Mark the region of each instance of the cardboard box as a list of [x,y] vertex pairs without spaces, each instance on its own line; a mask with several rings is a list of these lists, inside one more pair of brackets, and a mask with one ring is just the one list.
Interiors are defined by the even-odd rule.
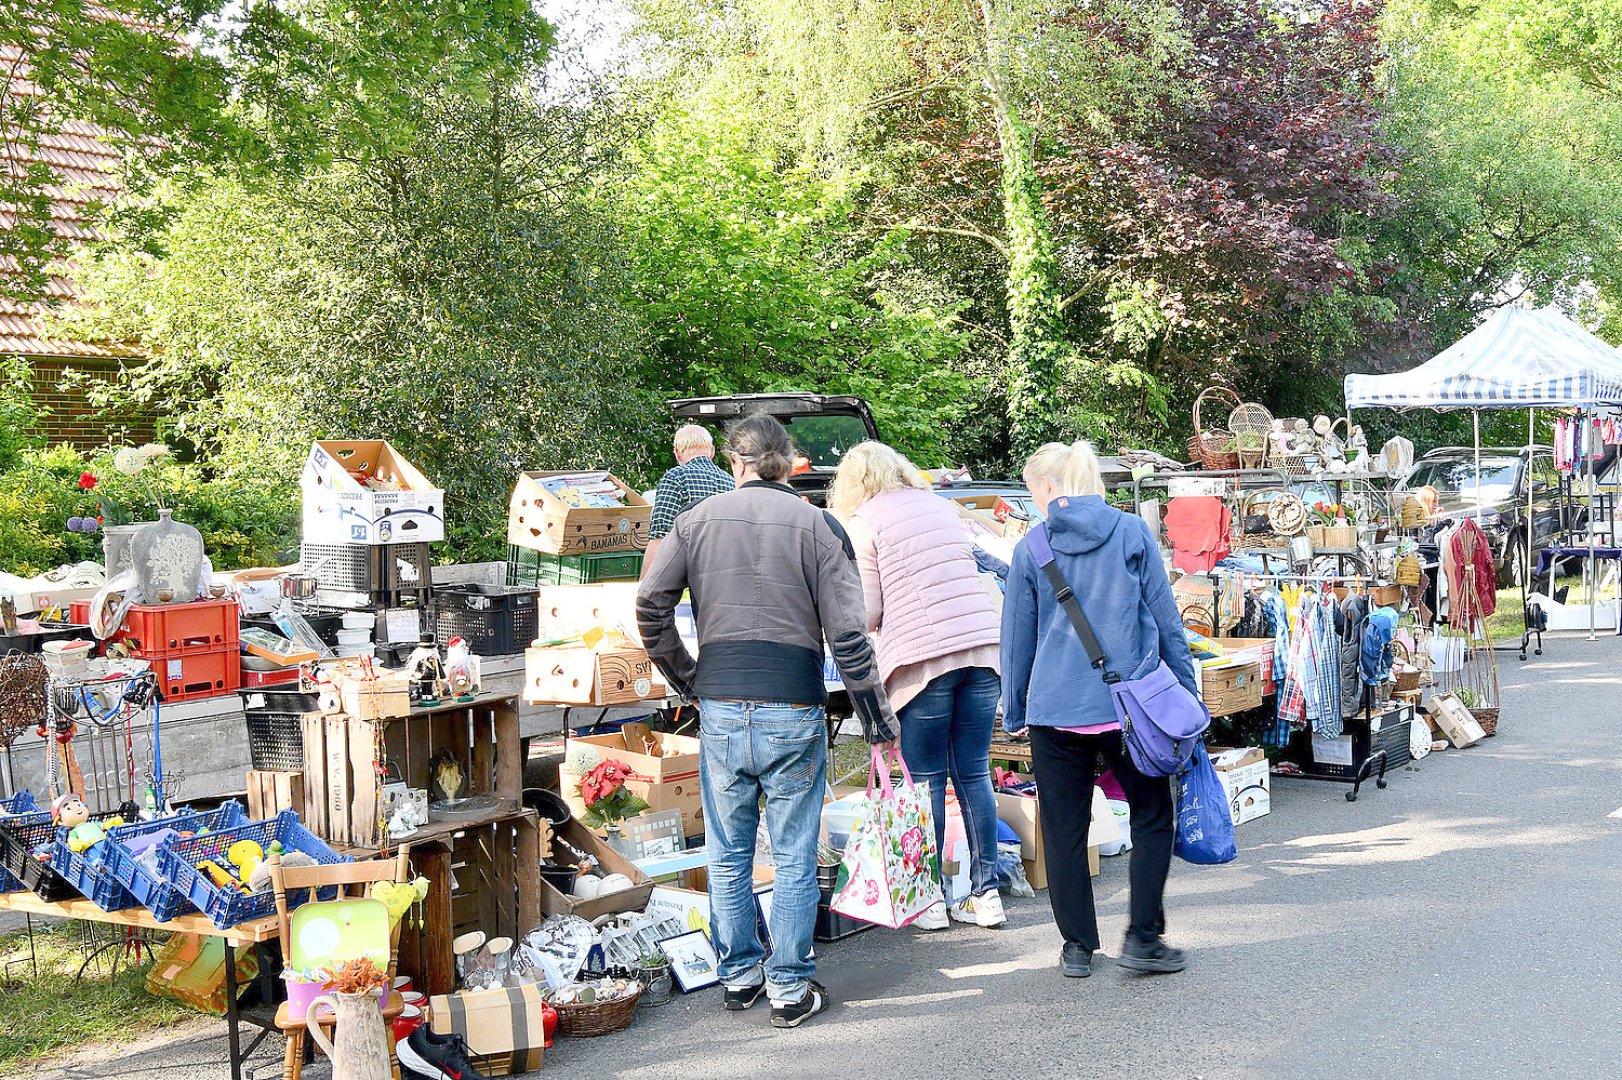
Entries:
[[[1012,828],[1020,838],[1022,860],[1028,879],[1034,890],[1048,887],[1045,852],[1037,799],[997,791],[996,796],[998,817]],[[1113,813],[1103,792],[1095,786],[1093,792],[1088,854],[1089,873],[1096,877],[1100,869],[1098,845],[1120,840],[1122,835]]]
[[580,821],[572,820],[555,830],[553,849],[555,859],[566,858],[565,851],[555,841],[560,839],[580,850],[595,857],[603,874],[621,873],[633,881],[632,887],[589,899],[581,899],[560,893],[543,878],[540,882],[540,903],[545,916],[574,914],[591,921],[605,915],[644,910],[654,883],[634,865],[596,836]]
[[1259,665],[1259,671],[1262,682],[1262,692],[1264,696],[1276,693],[1277,687],[1274,669],[1274,656],[1276,644],[1274,638],[1247,638],[1225,637],[1213,639],[1225,649],[1225,659],[1238,663],[1255,663]]
[[515,1075],[541,1070],[545,1043],[541,989],[536,983],[519,986],[477,991],[466,991],[430,997],[431,1031],[441,1035],[457,1034],[465,1039],[480,1071],[491,1076]]
[[1259,747],[1233,749],[1211,746],[1209,752],[1214,766],[1224,785],[1235,825],[1245,823],[1270,813],[1270,771],[1265,752]]
[[651,731],[647,736],[658,744],[662,754],[655,757],[639,746],[627,746],[623,731],[571,739],[573,744],[594,746],[604,760],[611,758],[623,762],[632,769],[636,779],[658,782],[696,778],[700,770],[702,744],[699,738]]
[[508,542],[516,546],[557,555],[572,555],[645,550],[649,539],[651,505],[625,483],[610,474],[605,478],[619,490],[624,506],[593,508],[572,507],[543,486],[546,479],[576,475],[580,472],[521,472],[510,502]]
[[1476,720],[1455,696],[1449,694],[1433,698],[1428,705],[1428,710],[1437,727],[1455,747],[1460,748],[1471,746],[1485,738],[1485,733]]
[[1263,697],[1259,662],[1241,663],[1228,662],[1214,666],[1195,665],[1200,677],[1201,697],[1212,716],[1225,716],[1259,707]]
[[[385,440],[319,441],[313,445],[301,477],[302,507],[302,535],[305,542],[374,545],[439,541],[445,538],[444,494]],[[361,482],[370,478],[396,485],[398,490],[374,490]]]
[[344,713],[353,718],[365,720],[409,716],[411,709],[409,692],[410,678],[405,673],[379,672],[372,679],[346,678],[339,684]]
[[665,697],[669,692],[645,650],[629,648],[596,651],[580,646],[566,647],[528,648],[525,654],[525,701],[530,704],[572,704],[595,705],[633,704],[641,701]]
[[638,582],[614,582],[610,583],[575,585],[543,585],[538,589],[537,640],[554,640],[583,634],[595,628],[621,632],[631,645],[640,648],[642,644],[635,611]]

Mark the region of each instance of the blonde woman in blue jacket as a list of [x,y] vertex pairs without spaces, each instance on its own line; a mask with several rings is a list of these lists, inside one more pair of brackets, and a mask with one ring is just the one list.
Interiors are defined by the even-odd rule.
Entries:
[[[1145,973],[1170,973],[1184,969],[1184,954],[1160,940],[1165,928],[1163,895],[1172,853],[1174,811],[1170,780],[1141,775],[1127,753],[1109,689],[1088,655],[1026,541],[1020,541],[1011,563],[1002,626],[1003,727],[1009,733],[1029,732],[1044,836],[1050,901],[1063,940],[1061,971],[1067,977],[1088,978],[1100,944],[1087,853],[1093,787],[1101,771],[1112,771],[1126,793],[1131,808],[1130,923],[1118,964]],[[1080,602],[1111,666],[1126,681],[1149,675],[1164,660],[1181,684],[1199,694],[1190,651],[1156,540],[1143,520],[1106,504],[1097,456],[1086,442],[1042,446],[1027,462],[1023,478],[1046,519],[1043,525],[1057,566]]]

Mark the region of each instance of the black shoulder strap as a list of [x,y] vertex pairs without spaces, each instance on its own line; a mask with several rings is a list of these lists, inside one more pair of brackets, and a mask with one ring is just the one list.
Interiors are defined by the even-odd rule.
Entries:
[[1027,544],[1081,641],[1093,667],[1103,673],[1106,683],[1120,682],[1118,674],[1109,668],[1106,656],[1073,590],[1058,567],[1045,533],[1045,527],[1039,524],[1027,534]]

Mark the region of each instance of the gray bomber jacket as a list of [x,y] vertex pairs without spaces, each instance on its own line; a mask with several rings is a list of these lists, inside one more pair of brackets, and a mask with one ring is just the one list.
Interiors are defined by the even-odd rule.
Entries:
[[[643,578],[637,597],[637,620],[647,651],[676,691],[684,696],[818,705],[827,701],[823,680],[823,644],[826,640],[870,744],[896,739],[900,728],[882,685],[874,649],[868,637],[862,588],[849,539],[831,515],[808,504],[788,485],[757,481],[709,498],[679,516]],[[701,649],[696,661],[679,638],[674,613],[684,591],[691,591]]]

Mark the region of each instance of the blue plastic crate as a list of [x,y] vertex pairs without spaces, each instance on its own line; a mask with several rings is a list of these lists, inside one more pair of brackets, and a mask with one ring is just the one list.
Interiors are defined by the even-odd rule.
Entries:
[[[39,810],[31,791],[24,789],[11,796],[0,798],[0,816],[18,815]],[[0,894],[22,890],[22,883],[8,871],[0,866]]]
[[[119,911],[136,906],[136,901],[107,871],[106,867],[92,862],[86,853],[73,852],[66,842],[67,830],[59,827],[51,858],[52,868],[73,887],[103,910],[108,912]],[[107,846],[105,839],[96,848]]]
[[[247,824],[199,836],[166,841],[160,853],[160,869],[217,927],[224,929],[275,913],[274,891],[267,889],[254,895],[215,885],[196,865],[209,859],[224,867],[230,866],[226,853],[233,843],[251,838],[268,852],[271,844],[279,841],[285,852],[298,851],[312,857],[318,864],[327,865],[353,861],[335,852],[301,824],[296,811],[284,810],[273,819]],[[288,896],[289,911],[308,899],[307,892]],[[322,899],[335,898],[337,889],[323,890]]]
[[[50,811],[39,811],[0,818],[0,865],[27,888],[49,903],[77,898],[81,892],[53,867],[52,860],[57,833]],[[134,806],[127,804],[120,809],[92,814],[90,820],[101,822],[116,816],[133,817]]]
[[131,850],[130,842],[167,830],[195,833],[205,830],[212,832],[247,823],[247,816],[239,802],[230,799],[215,810],[203,812],[188,811],[147,822],[134,823],[109,830],[107,842],[92,849],[92,853],[104,851],[104,867],[135,902],[146,908],[160,921],[167,921],[179,915],[196,910],[183,891],[146,862],[141,861]]

